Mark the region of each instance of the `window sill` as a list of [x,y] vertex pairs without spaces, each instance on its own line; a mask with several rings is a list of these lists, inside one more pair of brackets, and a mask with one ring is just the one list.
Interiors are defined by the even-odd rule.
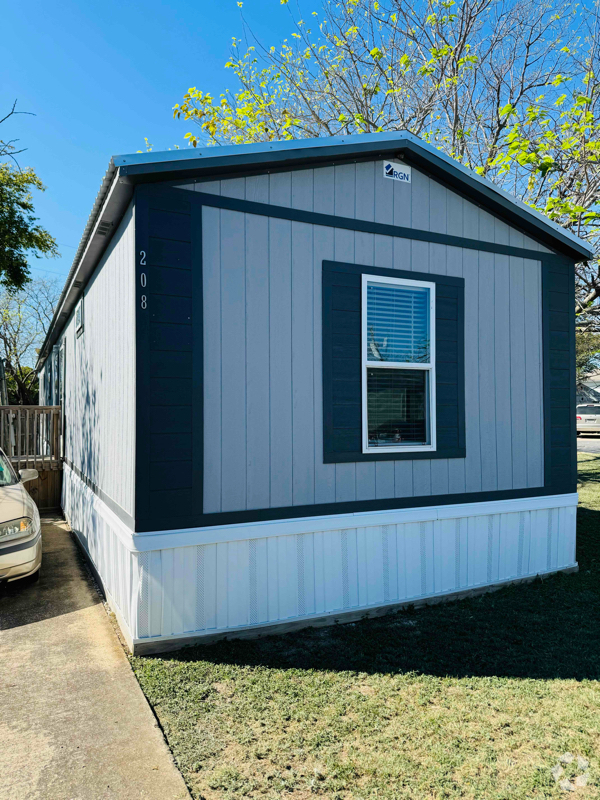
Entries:
[[437,448],[432,445],[424,445],[420,446],[396,446],[367,448],[363,448],[363,455],[373,455],[389,453],[404,453],[427,452],[435,452]]

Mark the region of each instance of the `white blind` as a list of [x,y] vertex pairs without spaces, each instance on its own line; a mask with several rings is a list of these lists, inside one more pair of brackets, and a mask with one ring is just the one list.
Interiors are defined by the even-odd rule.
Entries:
[[367,361],[382,362],[428,363],[430,359],[430,328],[429,321],[430,289],[426,288],[377,283],[367,283]]

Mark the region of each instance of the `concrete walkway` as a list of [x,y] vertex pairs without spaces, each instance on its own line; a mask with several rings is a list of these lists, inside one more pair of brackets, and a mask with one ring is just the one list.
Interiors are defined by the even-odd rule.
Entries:
[[145,699],[139,687],[94,586],[83,567],[80,555],[64,523],[46,521],[43,527],[43,562],[41,578],[37,584],[15,582],[0,590],[0,664],[2,675],[0,690],[0,800],[183,800],[190,797]]
[[600,434],[583,434],[577,438],[577,451],[582,452],[596,454],[600,453]]

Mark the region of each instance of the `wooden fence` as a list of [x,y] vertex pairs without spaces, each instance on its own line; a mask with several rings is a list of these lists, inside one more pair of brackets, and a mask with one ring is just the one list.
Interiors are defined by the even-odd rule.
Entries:
[[62,470],[61,449],[61,406],[0,406],[0,446],[16,469],[35,468],[41,470]]
[[62,451],[61,406],[0,406],[0,446],[11,462],[16,470],[34,468],[38,470],[38,478],[28,482],[24,485],[41,512],[60,512],[62,485]]

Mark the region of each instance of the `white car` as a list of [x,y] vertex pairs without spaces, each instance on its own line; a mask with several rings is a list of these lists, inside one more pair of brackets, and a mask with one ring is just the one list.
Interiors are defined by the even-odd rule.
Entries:
[[0,449],[0,583],[11,581],[30,576],[35,579],[39,574],[42,557],[41,525],[38,509],[23,484],[38,477],[38,472],[34,469],[23,469],[17,474],[5,454]]
[[596,433],[600,432],[600,404],[595,404],[590,403],[583,405],[578,405],[576,409],[576,427],[578,436],[583,433]]

